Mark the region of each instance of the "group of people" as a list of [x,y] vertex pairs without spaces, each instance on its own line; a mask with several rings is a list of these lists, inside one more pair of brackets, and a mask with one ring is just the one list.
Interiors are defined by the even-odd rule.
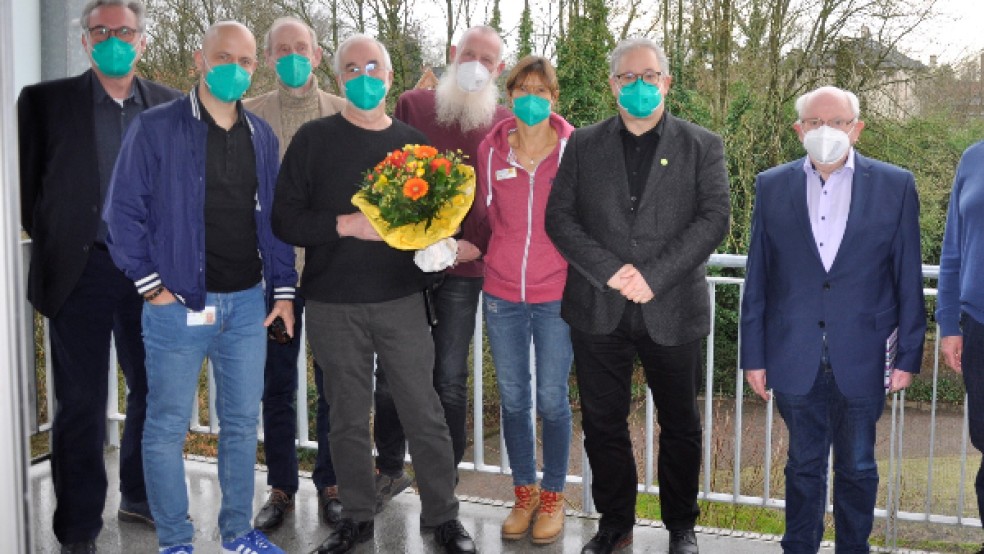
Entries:
[[[326,60],[312,28],[294,17],[277,19],[265,35],[262,61],[278,74],[274,90],[243,100],[259,61],[253,33],[230,20],[209,26],[193,61],[200,80],[185,94],[134,75],[146,45],[144,7],[138,0],[91,0],[81,12],[82,44],[93,66],[82,75],[26,87],[18,102],[23,227],[33,239],[28,298],[49,319],[57,406],[52,428],[52,475],[57,501],[53,525],[63,553],[94,552],[108,485],[102,452],[111,335],[127,382],[126,422],[120,455],[120,520],[154,526],[161,552],[187,554],[193,551],[182,451],[203,359],[213,362],[219,430],[220,533],[223,552],[283,552],[265,536],[291,513],[299,484],[296,448],[296,388],[302,312],[316,363],[318,453],[313,474],[321,520],[332,529],[317,552],[346,553],[374,535],[373,516],[413,481],[403,470],[408,442],[422,507],[421,522],[444,552],[475,552],[475,543],[458,519],[457,469],[466,447],[468,353],[480,298],[502,403],[503,430],[516,499],[500,530],[503,539],[549,544],[562,535],[572,420],[567,379],[574,364],[599,528],[581,552],[606,553],[631,545],[638,476],[628,427],[633,369],[638,358],[658,410],[660,511],[673,554],[698,553],[695,531],[702,431],[697,396],[710,314],[704,263],[729,231],[729,182],[722,138],[665,110],[672,79],[665,51],[649,39],[623,39],[610,54],[609,82],[619,113],[577,131],[556,110],[560,92],[556,71],[548,59],[527,55],[505,75],[505,103],[500,103],[497,81],[505,69],[502,39],[490,26],[468,28],[450,52],[451,62],[435,87],[400,94],[393,117],[385,111],[394,73],[386,46],[366,34],[347,37],[330,59],[342,98],[321,90],[313,70]],[[824,86],[798,98],[795,128],[807,156],[759,174],[741,316],[741,364],[750,388],[765,400],[773,394],[789,432],[784,552],[817,552],[822,537],[828,454],[832,447],[837,551],[867,552],[878,480],[874,453],[875,427],[888,393],[906,388],[920,368],[925,330],[917,193],[911,172],[858,154],[853,147],[864,127],[856,95]],[[390,248],[350,200],[364,172],[407,143],[460,151],[477,170],[476,199],[457,236],[455,265],[431,275],[414,265],[413,253]],[[958,167],[941,258],[939,314],[945,360],[964,375],[970,395],[971,439],[984,448],[984,299],[973,254],[982,233],[975,221],[982,153],[975,145]],[[255,455],[261,403],[270,495],[252,518]],[[542,478],[538,483],[534,405],[542,423]],[[984,498],[984,477],[977,475],[978,499]]]

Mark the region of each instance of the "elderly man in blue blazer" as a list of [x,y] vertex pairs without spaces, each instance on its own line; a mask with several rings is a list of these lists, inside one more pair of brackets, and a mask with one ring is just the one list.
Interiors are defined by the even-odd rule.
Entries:
[[793,125],[807,152],[807,156],[759,174],[741,315],[741,365],[753,391],[768,401],[771,388],[790,435],[786,470],[786,531],[782,541],[784,552],[817,552],[823,534],[828,452],[834,447],[834,512],[837,552],[868,552],[878,480],[874,449],[876,423],[883,411],[886,393],[904,389],[920,369],[926,325],[922,287],[918,197],[911,172],[859,155],[853,147],[865,125],[859,118],[859,103],[855,94],[830,86],[805,93],[796,103],[798,121]]
[[727,233],[731,209],[722,139],[707,130],[667,113],[663,99],[670,89],[671,75],[664,51],[650,39],[626,39],[612,51],[609,84],[620,105],[618,115],[574,132],[569,140],[549,198],[545,224],[549,236],[570,265],[561,308],[562,316],[570,326],[582,411],[585,446],[594,478],[592,490],[601,519],[598,532],[581,551],[586,554],[606,554],[631,543],[638,478],[627,423],[631,399],[630,382],[637,356],[641,361],[656,405],[660,427],[658,465],[662,518],[670,534],[670,554],[692,554],[698,551],[694,525],[699,513],[697,501],[702,429],[696,399],[702,358],[701,340],[709,334],[709,300],[705,279],[705,262]]

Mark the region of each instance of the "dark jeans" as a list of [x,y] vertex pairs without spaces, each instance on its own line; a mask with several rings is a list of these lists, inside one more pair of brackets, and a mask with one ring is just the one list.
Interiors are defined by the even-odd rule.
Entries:
[[[305,301],[299,295],[294,301],[294,340],[289,344],[283,345],[271,340],[267,344],[267,353],[264,376],[263,410],[264,444],[268,474],[267,485],[290,494],[295,494],[299,486],[298,471],[298,461],[295,442],[297,432],[296,405],[298,381],[297,362],[302,349],[300,338]],[[330,459],[328,406],[323,389],[321,368],[315,363],[314,376],[318,393],[316,423],[316,435],[319,446],[313,474],[313,480],[317,491],[336,484],[335,472]],[[302,409],[307,413],[306,402]]]
[[825,503],[827,488],[828,456],[832,445],[834,458],[834,487],[833,494],[837,553],[869,552],[868,538],[871,532],[879,477],[874,455],[876,423],[884,410],[885,394],[859,397],[845,397],[836,384],[833,372],[818,369],[816,382],[807,394],[799,396],[775,391],[776,404],[789,432],[788,458],[785,470],[786,484],[786,530],[781,544],[785,553],[817,553],[823,535]]
[[[468,354],[475,329],[475,317],[483,282],[482,278],[460,277],[449,275],[434,289],[433,298],[439,324],[431,330],[435,348],[435,365],[433,375],[433,383],[443,408],[445,419],[451,435],[455,466],[461,462],[467,443],[466,423],[467,405]],[[404,463],[406,438],[395,408],[391,392],[385,376],[384,364],[379,362],[376,374],[374,438],[378,454],[376,465],[381,472],[391,474],[401,471]]]
[[657,411],[657,419],[660,429],[657,468],[663,520],[667,528],[672,530],[693,528],[699,513],[697,502],[701,452],[701,424],[696,395],[701,363],[701,340],[675,346],[658,345],[648,335],[639,306],[630,303],[616,329],[608,335],[593,335],[571,328],[577,381],[581,397],[582,419],[586,449],[592,473],[592,492],[597,510],[601,513],[600,527],[621,531],[629,530],[634,523],[638,476],[627,422],[631,399],[630,383],[636,356],[641,360]]
[[[972,444],[980,451],[984,452],[984,324],[964,313],[961,318],[961,324],[963,339],[963,348],[961,364],[963,378],[967,394],[969,427],[969,433]],[[984,514],[984,458],[975,480],[975,487],[980,513]]]
[[105,250],[95,248],[92,252],[77,285],[58,312],[49,322],[56,409],[52,426],[51,472],[57,503],[53,523],[55,535],[62,544],[94,539],[100,533],[107,486],[104,455],[111,333],[115,340],[118,360],[127,382],[126,419],[120,449],[120,491],[130,502],[146,501],[141,445],[146,411],[147,379],[144,363],[145,353],[141,335],[141,316],[143,301],[131,281],[118,270]]

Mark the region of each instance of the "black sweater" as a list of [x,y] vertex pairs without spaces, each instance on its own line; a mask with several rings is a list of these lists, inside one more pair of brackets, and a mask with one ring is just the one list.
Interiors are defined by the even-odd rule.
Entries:
[[354,125],[339,114],[307,122],[298,130],[285,154],[278,179],[272,215],[273,232],[285,242],[306,248],[301,291],[306,299],[331,303],[373,303],[397,299],[422,290],[426,284],[425,274],[413,263],[414,252],[394,249],[381,241],[366,241],[350,237],[339,237],[336,230],[336,216],[359,211],[350,201],[362,182],[362,174],[384,159],[388,153],[407,144],[427,144],[427,138],[415,129],[394,119],[390,128],[378,131],[367,130]]

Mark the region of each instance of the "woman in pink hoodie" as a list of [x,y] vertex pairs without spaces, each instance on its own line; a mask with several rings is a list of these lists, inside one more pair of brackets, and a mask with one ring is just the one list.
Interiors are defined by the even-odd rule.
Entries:
[[[573,356],[568,326],[560,316],[561,299],[566,280],[567,264],[544,231],[544,216],[549,193],[572,125],[551,110],[558,100],[559,88],[554,67],[543,57],[527,56],[518,62],[506,79],[507,98],[516,117],[499,122],[479,146],[477,163],[478,185],[474,208],[488,227],[489,241],[485,250],[484,315],[501,397],[503,432],[512,471],[516,500],[513,510],[502,525],[502,538],[513,540],[523,538],[532,524],[532,542],[539,544],[554,542],[562,532],[564,520],[563,491],[567,474],[571,432],[571,412],[568,395],[568,380]],[[539,487],[536,478],[536,440],[532,418],[530,352],[531,340],[535,347],[536,409],[542,421],[543,477]]]

